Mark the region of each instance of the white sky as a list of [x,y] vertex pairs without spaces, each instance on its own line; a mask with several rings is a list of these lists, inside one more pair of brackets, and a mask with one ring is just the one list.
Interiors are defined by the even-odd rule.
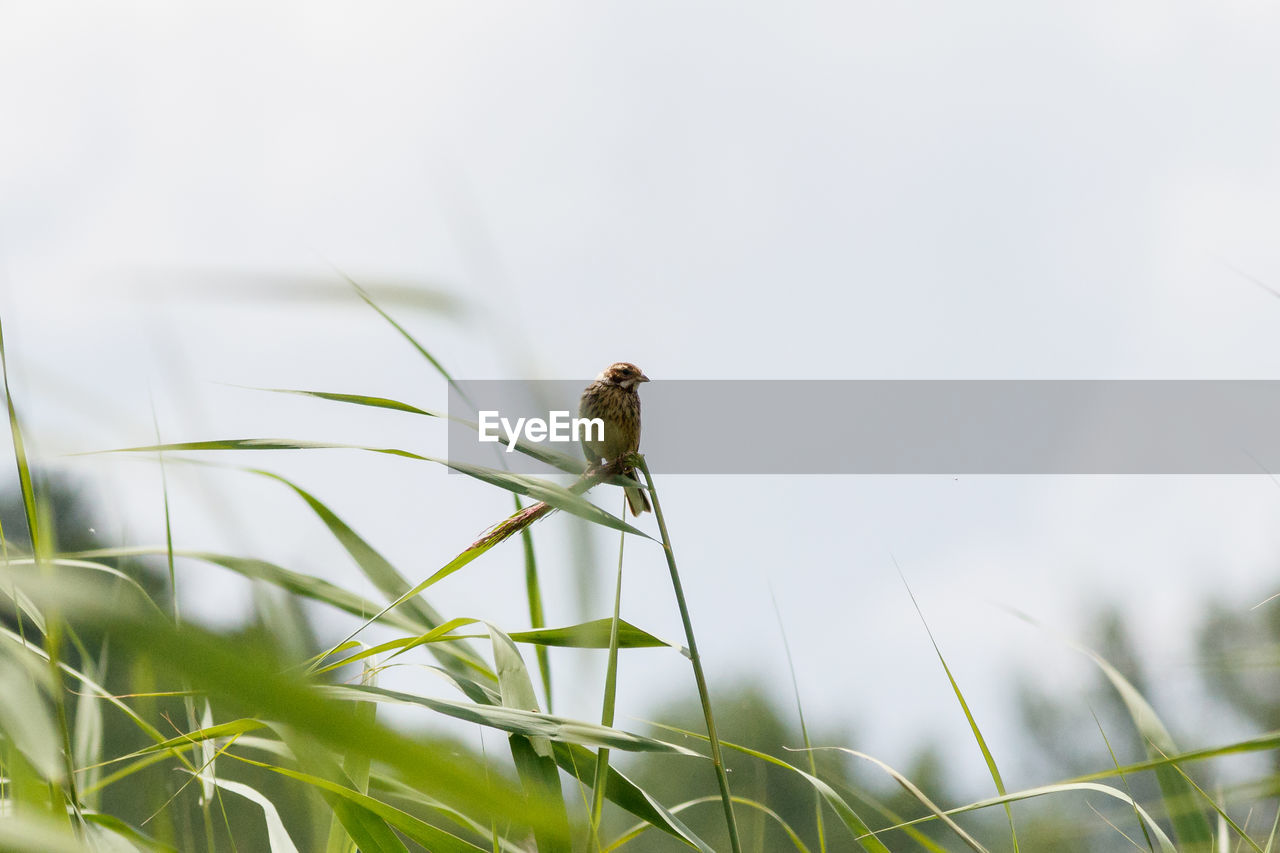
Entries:
[[[375,315],[344,294],[330,263],[367,283],[406,282],[455,295],[468,307],[465,324],[387,303],[460,377],[589,377],[615,359],[633,360],[655,378],[1275,378],[1280,303],[1230,269],[1280,285],[1280,113],[1270,107],[1280,82],[1280,9],[1269,3],[1026,3],[414,4],[0,4],[0,307],[20,405],[43,455],[152,442],[150,393],[166,440],[261,436],[325,439],[442,452],[443,431],[408,417],[272,397],[219,384],[318,388],[444,405],[443,384]],[[779,598],[810,715],[856,728],[858,748],[902,764],[920,726],[963,745],[965,725],[892,565],[898,559],[999,757],[1015,748],[1008,675],[1013,661],[1068,683],[1088,671],[1051,639],[1003,613],[1008,604],[1072,633],[1103,600],[1124,600],[1171,696],[1191,682],[1188,625],[1211,593],[1247,606],[1273,592],[1280,490],[1265,478],[673,478],[659,485],[714,681],[742,672],[786,679],[768,590]],[[510,506],[504,495],[426,466],[337,452],[247,459],[297,477],[416,578],[440,566]],[[352,565],[285,491],[241,476],[173,472],[177,544],[256,555],[363,589]],[[434,603],[444,611],[524,627],[518,548],[506,547],[440,587]],[[555,623],[605,615],[615,542],[600,537],[588,591],[564,551],[568,519],[554,519],[539,533]],[[134,542],[160,542],[158,476],[147,462],[60,460],[94,481]],[[625,617],[672,638],[681,633],[657,550],[632,544]],[[657,697],[694,689],[678,663],[651,652],[624,660],[622,712],[645,717]],[[247,602],[245,590],[218,570],[186,569],[188,608],[216,622]],[[561,664],[563,710],[594,717],[602,659],[582,654]],[[284,276],[307,282],[333,299],[282,299],[253,291]],[[977,751],[960,754],[981,781]],[[1168,716],[1201,723],[1194,707]]]

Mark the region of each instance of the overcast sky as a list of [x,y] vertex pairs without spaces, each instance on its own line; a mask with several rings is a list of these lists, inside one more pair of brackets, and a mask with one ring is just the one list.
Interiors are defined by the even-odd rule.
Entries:
[[[389,396],[427,407],[444,405],[444,384],[381,319],[349,294],[335,267],[366,283],[459,377],[588,379],[613,360],[633,360],[654,378],[1276,378],[1280,301],[1239,272],[1280,288],[1280,111],[1280,8],[1265,2],[1136,3],[726,3],[0,4],[0,310],[18,399],[40,455],[89,479],[130,542],[161,542],[160,484],[150,462],[62,457],[66,453],[153,442],[151,399],[165,440],[281,436],[442,451],[444,431],[418,419],[248,391],[235,385],[308,388]],[[999,756],[1014,749],[1010,666],[1036,667],[1068,684],[1088,671],[1055,640],[1004,613],[1009,605],[1073,635],[1103,601],[1124,601],[1171,694],[1194,680],[1187,625],[1212,593],[1245,608],[1270,595],[1280,546],[1280,488],[1266,478],[675,477],[659,484],[714,683],[786,677],[770,592],[777,596],[811,715],[855,730],[858,748],[901,765],[921,726],[963,745],[966,727],[893,565],[900,564]],[[441,566],[510,507],[505,495],[423,464],[328,451],[247,459],[298,478],[416,579]],[[172,471],[177,545],[252,554],[365,590],[351,563],[285,490],[240,474]],[[552,518],[538,531],[555,623],[606,615],[615,540],[598,537],[588,587],[565,551],[572,519]],[[438,588],[438,609],[524,627],[519,548],[504,547]],[[681,633],[659,552],[633,544],[624,616],[667,637]],[[644,716],[659,699],[693,691],[680,662],[652,652],[624,658],[621,715]],[[189,609],[209,621],[233,621],[249,597],[217,569],[191,567],[180,576]],[[566,657],[562,710],[594,717],[602,658]],[[386,284],[415,286],[423,298],[402,298]]]

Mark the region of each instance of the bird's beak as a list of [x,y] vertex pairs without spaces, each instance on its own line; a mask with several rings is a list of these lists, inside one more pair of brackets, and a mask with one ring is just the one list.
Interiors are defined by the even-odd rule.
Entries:
[[648,382],[651,380],[647,376],[641,373],[636,381],[639,382]]

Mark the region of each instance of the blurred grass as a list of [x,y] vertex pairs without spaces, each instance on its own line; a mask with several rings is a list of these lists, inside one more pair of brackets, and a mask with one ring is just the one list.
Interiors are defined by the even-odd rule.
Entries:
[[[352,560],[352,584],[367,583],[373,594],[247,555],[209,553],[176,545],[165,486],[165,542],[65,548],[56,533],[65,507],[28,457],[22,410],[10,388],[1,327],[0,352],[23,531],[5,518],[0,593],[10,602],[0,627],[0,849],[20,851],[154,850],[375,851],[771,850],[811,851],[1129,849],[1136,845],[1159,851],[1275,850],[1280,729],[1181,752],[1148,696],[1102,654],[1088,652],[1106,678],[1146,758],[1125,762],[1106,740],[1110,763],[1030,787],[1008,791],[993,752],[938,645],[933,646],[998,796],[967,801],[918,767],[901,772],[865,752],[822,742],[771,708],[787,691],[752,704],[712,701],[655,483],[642,457],[639,461],[657,513],[656,537],[552,481],[385,448],[254,438],[155,442],[126,449],[170,464],[211,464],[219,452],[309,452],[344,449],[395,456],[408,467],[423,461],[444,464],[502,492],[542,501],[666,555],[685,631],[684,646],[621,619],[621,554],[612,615],[548,628],[537,566],[561,555],[539,556],[531,528],[521,530],[529,630],[508,629],[479,614],[449,613],[429,599],[433,584],[472,565],[497,544],[447,543],[458,556],[426,576],[400,569],[316,493],[263,466],[240,470],[279,484],[308,508]],[[618,657],[643,647],[688,664],[695,728],[664,723],[654,735],[614,727]],[[194,560],[251,580],[267,617],[236,631],[218,632],[181,620],[175,561]],[[566,648],[609,650],[601,723],[551,714],[551,656]],[[385,704],[410,706],[426,717],[505,737],[508,752],[485,751],[385,720]],[[1241,753],[1266,756],[1272,768],[1241,786],[1209,785],[1206,764]],[[388,689],[377,682],[383,670],[407,663],[432,669],[451,696]],[[331,403],[437,418],[432,409],[359,393],[288,391]],[[312,636],[301,603],[318,603],[356,617],[361,625],[347,636]],[[351,282],[360,298],[452,385],[444,365],[366,290]],[[1071,826],[1031,810],[1014,825],[1012,803],[1048,802]],[[775,728],[759,747],[717,734]],[[581,472],[578,459],[550,457],[562,470]],[[145,559],[164,558],[165,572],[148,576]],[[790,695],[802,716],[802,696],[793,674]],[[831,758],[835,754],[856,756],[863,770]],[[739,832],[734,809],[752,817]],[[1237,653],[1256,660],[1261,643]],[[293,284],[282,283],[279,295],[294,299]],[[536,677],[520,646],[535,653]]]

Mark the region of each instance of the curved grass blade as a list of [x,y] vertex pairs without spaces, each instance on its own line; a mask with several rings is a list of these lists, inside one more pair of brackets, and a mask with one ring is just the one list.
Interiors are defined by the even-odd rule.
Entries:
[[1270,751],[1280,749],[1280,731],[1274,731],[1222,746],[1185,752],[1117,767],[1113,770],[1106,770],[1074,777],[1067,782],[1088,782],[1150,770],[1231,755]]
[[[817,773],[816,761],[805,720],[796,673],[789,643],[776,597],[770,587],[770,596],[782,641],[792,686],[804,748],[809,758],[809,773],[816,777]],[[814,796],[815,826],[819,841],[820,853],[826,853],[826,846],[821,795],[815,790]]]
[[[616,576],[613,613],[612,618],[608,620],[609,626],[608,650],[601,718],[601,725],[612,726],[615,718],[616,692],[620,623],[620,611],[624,573],[625,534],[621,534],[619,540],[618,563]],[[609,762],[609,749],[603,748],[597,750],[597,761],[592,784],[592,795],[589,814],[590,848],[593,852],[598,849]]]
[[458,394],[464,400],[470,402],[441,362],[437,359],[402,326],[374,301],[367,291],[353,279],[344,272],[338,271],[364,302],[372,308],[409,342],[418,353],[423,356]]
[[[350,293],[346,284],[338,284],[329,276],[246,268],[225,267],[221,269],[172,267],[140,271],[138,279],[144,293],[156,296],[170,296],[174,278],[181,278],[185,286],[184,298],[233,303],[242,307],[245,302],[273,301],[311,305],[335,304],[345,309],[350,308]],[[452,289],[444,285],[437,286],[425,280],[381,278],[365,287],[382,302],[459,319],[465,312],[466,306]]]
[[330,838],[330,850],[358,853],[362,851],[377,851],[381,853],[408,853],[407,848],[385,821],[364,807],[329,791],[321,790],[321,796],[333,811],[334,831]]
[[[558,647],[603,649],[609,647],[612,619],[603,618],[560,628],[549,628],[520,632],[512,632],[508,635],[514,641],[539,645]],[[687,658],[688,650],[678,644],[663,640],[623,620],[619,620],[618,648],[650,648],[665,647],[675,649]]]
[[[1155,820],[1129,795],[1113,787],[1092,782],[1067,782],[1027,789],[1009,794],[980,801],[948,810],[947,815],[956,815],[1001,805],[1007,801],[1013,802],[1075,791],[1090,791],[1104,794],[1132,806],[1138,813],[1160,846],[1162,853],[1179,853],[1172,841]],[[937,819],[934,814],[881,830],[886,831],[901,829],[913,825]]]
[[221,738],[235,738],[242,734],[267,727],[266,723],[254,718],[242,718],[224,723],[203,726],[199,729],[173,737],[140,749],[116,759],[120,761],[153,753],[177,750]]
[[[818,777],[774,756],[732,742],[722,741],[724,747],[789,770],[800,776],[818,792],[837,815],[859,844],[869,853],[890,853],[889,849],[876,837],[885,830],[872,831],[862,819],[832,787]],[[649,722],[655,727],[705,741],[706,735],[664,724]]]
[[[716,853],[712,849],[650,794],[610,765],[605,785],[605,796],[611,802],[650,824],[703,853]],[[553,748],[557,765],[584,784],[592,784],[595,764],[595,755],[585,748],[574,744],[554,743]]]
[[409,838],[436,853],[483,853],[483,849],[390,805],[353,789],[317,776],[227,753],[238,760],[296,780],[345,799],[366,810],[402,832]]
[[593,747],[603,746],[628,752],[650,752],[704,758],[700,754],[681,746],[598,724],[513,707],[481,705],[400,692],[374,686],[358,685],[326,685],[316,688],[326,695],[360,701],[376,701],[420,706],[444,715],[514,734]]
[[526,839],[522,838],[518,845],[510,837],[496,836],[492,827],[481,824],[467,815],[425,795],[399,781],[382,774],[375,773],[371,778],[380,794],[393,796],[403,801],[431,811],[450,821],[478,837],[487,839],[491,850],[500,850],[509,853],[531,853],[523,843]]
[[22,754],[43,780],[58,784],[66,777],[60,736],[50,714],[46,697],[61,689],[60,684],[50,680],[48,668],[37,668],[37,659],[16,659],[5,656],[0,658],[0,730],[4,731],[12,747]]
[[659,530],[673,591],[682,622],[709,743],[711,761],[720,791],[730,846],[734,853],[741,853],[741,847],[728,778],[714,719],[713,709],[700,655],[698,651],[690,614],[661,504],[651,471],[643,454],[631,453],[628,458],[644,476],[644,480],[649,492],[649,498]]
[[[47,565],[65,568],[77,568],[102,573],[122,582],[136,592],[140,601],[154,609],[159,614],[164,615],[164,611],[158,606],[139,582],[124,572],[112,566],[91,560],[79,559],[84,555],[68,554],[61,557],[51,558],[46,561]],[[30,558],[10,559],[8,565],[13,567],[36,566],[37,562]]]
[[[502,537],[487,536],[474,543],[440,569],[423,581],[394,600],[381,611],[347,636],[336,648],[351,640],[372,623],[407,600],[416,596],[441,580],[458,571],[483,554],[503,541]],[[634,529],[567,490],[560,489],[572,498],[583,503],[629,529]],[[504,474],[495,470],[494,474]]]
[[515,766],[523,787],[526,800],[530,809],[547,813],[550,817],[541,829],[535,828],[534,833],[537,849],[549,853],[572,853],[572,845],[567,811],[561,790],[558,770],[550,755],[540,754],[536,739],[514,734],[509,737],[509,744]]
[[[321,579],[301,574],[255,558],[244,558],[198,551],[175,551],[176,556],[200,560],[225,567],[246,577],[263,580],[302,596],[325,603],[364,619],[363,623],[342,642],[329,649],[323,656],[336,654],[355,636],[371,624],[381,621],[416,634],[428,627],[410,614],[403,614],[395,609],[397,605],[425,590],[430,583],[423,584],[384,607]],[[457,682],[471,698],[477,701],[486,701],[483,695],[471,689],[473,682],[457,669],[458,662],[486,679],[495,678],[480,658],[463,646],[446,646],[441,648],[442,661],[458,677]],[[123,547],[75,553],[74,557],[113,557],[163,554],[163,549],[152,547]],[[444,575],[438,573],[429,580],[433,582]]]
[[[904,823],[903,818],[892,809],[864,790],[833,783],[832,787],[846,799],[861,803],[889,822],[886,826],[896,826]],[[900,830],[925,851],[929,853],[949,853],[949,851],[930,837],[911,825],[900,826]],[[876,831],[882,833],[888,831],[882,828]]]
[[948,813],[944,811],[907,778],[886,763],[867,754],[843,747],[822,747],[847,753],[873,763],[890,776],[919,802],[947,825],[965,844],[978,853],[989,853],[985,847],[951,819]]
[[[250,472],[281,483],[298,495],[321,520],[352,558],[365,576],[390,600],[402,595],[411,585],[386,558],[317,498],[288,479],[275,473],[259,469],[245,469]],[[424,601],[416,597],[406,602],[405,609],[414,615],[426,628],[433,628],[443,622],[442,617]]]
[[[22,632],[21,642],[26,646],[31,642],[25,636],[25,626],[19,616],[24,616],[32,622],[38,632],[43,635],[46,631],[46,621],[44,615],[31,599],[18,587],[11,580],[8,586],[0,588],[0,592],[8,596],[15,604],[14,620]],[[15,560],[11,558],[3,563],[6,568],[15,564]]]
[[[327,853],[357,853],[357,847],[367,850],[375,849],[379,846],[376,836],[385,826],[385,822],[362,807],[344,799],[333,797],[329,802],[334,812]],[[355,752],[349,752],[343,756],[342,772],[355,790],[368,795],[372,767],[368,756]],[[372,724],[376,719],[377,707],[375,703],[358,703],[353,712]],[[361,684],[376,684],[376,673],[367,664],[362,671]]]
[[[536,630],[544,629],[546,625],[536,557],[531,530],[526,527],[520,531],[524,567],[526,599],[528,606],[531,627]],[[550,657],[548,649],[540,645],[535,650],[535,654],[548,713],[554,712]],[[512,495],[516,514],[518,515],[525,509],[519,495]]]
[[277,809],[271,800],[249,785],[205,774],[199,776],[203,784],[212,785],[250,800],[263,809],[267,830],[267,839],[272,853],[299,853],[284,825]]
[[[81,799],[86,809],[99,809],[101,799],[85,791],[99,780],[100,772],[98,766],[102,759],[104,739],[104,728],[101,698],[92,690],[81,691],[77,698],[74,719],[74,765],[81,773]],[[81,666],[89,676],[100,679],[100,673],[104,667],[87,655],[81,658]],[[102,655],[105,662],[106,654],[105,645]]]
[[[1164,801],[1166,810],[1173,824],[1175,833],[1186,853],[1210,853],[1213,848],[1213,833],[1207,817],[1197,806],[1195,790],[1184,774],[1173,765],[1155,766],[1155,773]],[[1172,738],[1152,707],[1124,676],[1100,655],[1086,648],[1078,647],[1098,665],[1120,695],[1145,745],[1149,756],[1162,758],[1179,753]]]
[[[37,565],[47,572],[47,560],[51,557],[55,546],[50,531],[46,529],[47,509],[37,498],[23,436],[9,381],[8,370],[9,361],[5,348],[2,323],[0,325],[0,377],[2,381],[20,489],[33,555]],[[50,616],[44,634],[44,646],[48,653],[50,673],[58,688],[51,694],[61,746],[63,794],[78,818],[81,809],[77,791],[70,728],[59,665],[62,628],[57,614]]]
[[[1091,711],[1094,721],[1106,746],[1114,767],[1119,771],[1120,767],[1119,760],[1105,731],[1099,718]],[[1134,814],[1142,833],[1148,849],[1150,853],[1154,853],[1154,848],[1150,834],[1136,809],[1134,809]],[[1128,777],[1120,771],[1120,778],[1127,794],[1132,798],[1132,792],[1128,784]]]
[[[353,615],[365,618],[381,609],[380,605],[322,579],[290,570],[264,560],[191,550],[175,550],[173,556],[201,561],[220,566],[248,578],[264,581],[300,596],[326,604]],[[69,557],[91,559],[100,558],[152,556],[166,553],[165,547],[142,546],[109,548],[70,554]],[[382,615],[381,621],[406,631],[419,631],[427,627],[408,614],[397,611],[390,611]]]
[[431,410],[425,409],[397,400],[384,397],[300,389],[258,387],[254,386],[234,386],[252,390],[283,394],[312,397],[329,401],[383,409],[436,418],[447,418],[447,415]]
[[3,381],[3,386],[18,476],[21,497],[33,553],[38,558],[52,550],[46,540],[46,532],[42,524],[31,471],[25,447],[25,442],[10,387],[7,369],[8,365],[8,358],[5,351],[3,328],[0,323],[0,377]]
[[91,811],[84,811],[84,817],[86,823],[100,828],[122,838],[136,846],[140,846],[158,853],[179,853],[176,849],[144,833],[115,816]]
[[[383,819],[352,801],[323,788],[317,791],[332,811],[331,824],[337,829],[336,837],[331,837],[329,846],[338,848],[357,846],[361,850],[383,853],[407,853],[407,848]],[[346,788],[359,789],[358,784],[338,765],[337,757],[287,726],[275,726],[276,732],[294,760],[287,763],[308,775],[318,777]],[[376,716],[376,709],[372,703],[356,703],[350,712],[372,722]],[[345,757],[348,761],[358,754],[348,752]],[[367,780],[361,793],[367,793]]]
[[[942,653],[915,596],[895,558],[894,563],[899,575],[926,632],[964,714],[973,735],[979,747],[998,795],[1003,795],[1007,792],[995,760],[959,686]],[[1018,853],[1019,847],[1011,804],[1005,803],[1004,807],[1010,831],[1013,851]]]
[[1222,807],[1177,764],[1172,764],[1171,767],[1180,774],[1189,785],[1206,800],[1218,815],[1220,828],[1218,849],[1226,850],[1230,845],[1225,831],[1228,827],[1238,835],[1241,839],[1258,853],[1262,853],[1262,848],[1251,839],[1243,828],[1238,825]]
[[[397,400],[383,397],[299,389],[275,388],[265,388],[249,386],[235,386],[259,391],[312,397],[329,401],[396,411],[450,421],[476,431],[480,429],[476,421],[423,408]],[[514,450],[567,473],[577,476],[583,473],[587,466],[581,457],[565,453],[537,444],[518,443]],[[505,447],[510,447],[510,439],[504,434],[499,434],[496,441]]]
[[[1068,639],[1066,643],[1092,660],[1102,671],[1119,694],[1145,745],[1150,760],[1147,765],[1154,770],[1167,813],[1174,826],[1175,834],[1185,848],[1184,853],[1211,853],[1213,845],[1213,833],[1208,818],[1196,805],[1196,795],[1192,788],[1164,757],[1180,753],[1169,733],[1153,708],[1133,685],[1112,665],[1095,651]],[[1021,612],[1013,610],[1014,615],[1036,627],[1043,628],[1036,620]],[[1107,773],[1102,778],[1115,774]]]
[[[751,799],[734,795],[734,802],[760,812],[773,820],[786,834],[795,849],[801,853],[809,853],[809,849],[791,826],[775,811],[764,804]],[[615,840],[603,848],[604,853],[619,849],[653,827],[650,823],[641,822],[627,829]],[[721,799],[717,794],[698,798],[678,804],[670,809],[672,814],[678,814],[696,805],[719,803]]]
[[87,455],[103,453],[148,453],[217,450],[234,451],[343,449],[385,454],[420,461],[432,462],[514,493],[523,495],[578,516],[588,521],[648,539],[652,537],[562,486],[536,477],[512,473],[476,465],[427,456],[400,449],[313,441],[263,438],[259,439],[224,439],[119,448],[74,455]]
[[[397,638],[375,646],[366,648],[341,660],[310,670],[311,675],[323,674],[375,656],[387,652],[393,652],[388,660],[419,646],[444,642],[459,642],[477,635],[462,636],[451,633],[456,629],[480,621],[472,618],[455,618],[423,634],[417,636]],[[320,655],[316,662],[326,659],[329,655]]]
[[341,642],[332,648],[326,655],[331,654],[337,649],[349,642],[371,624],[395,609],[405,601],[418,595],[437,582],[461,569],[497,544],[496,540],[474,544],[426,579],[391,602],[353,631]]

